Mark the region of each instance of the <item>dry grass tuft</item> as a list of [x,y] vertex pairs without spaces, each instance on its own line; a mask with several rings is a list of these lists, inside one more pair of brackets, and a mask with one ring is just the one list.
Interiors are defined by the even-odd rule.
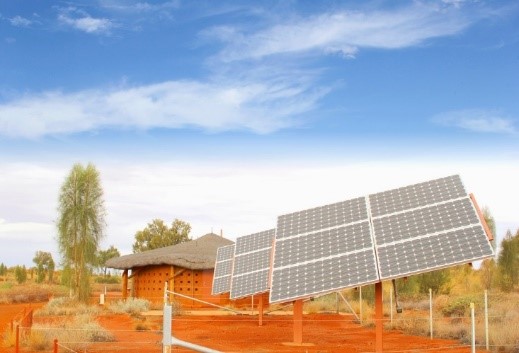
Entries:
[[99,313],[101,309],[96,306],[89,306],[79,302],[77,300],[70,298],[62,297],[60,298],[54,298],[49,301],[46,305],[35,312],[35,316],[61,316],[82,315],[84,314],[95,315]]
[[120,300],[111,304],[109,307],[109,310],[115,313],[121,314],[126,313],[131,315],[136,316],[145,311],[148,311],[150,307],[150,302],[144,299],[134,298],[129,298],[125,300]]
[[112,334],[97,323],[91,315],[84,314],[75,317],[71,320],[64,319],[51,325],[34,325],[31,331],[31,335],[24,344],[35,350],[47,350],[51,349],[53,340],[57,338],[59,343],[73,350],[85,350],[91,342],[111,342],[115,340]]

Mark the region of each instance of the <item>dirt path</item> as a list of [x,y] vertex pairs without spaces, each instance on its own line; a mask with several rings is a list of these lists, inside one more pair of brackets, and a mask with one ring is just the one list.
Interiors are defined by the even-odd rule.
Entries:
[[[175,317],[173,321],[173,335],[179,339],[229,353],[241,352],[258,353],[287,353],[291,352],[310,353],[351,353],[374,352],[375,330],[361,327],[348,316],[332,314],[314,314],[304,316],[303,331],[303,340],[310,345],[299,346],[285,345],[293,341],[293,322],[291,316],[267,316],[264,320],[264,325],[260,327],[256,317],[248,316],[202,316],[186,315]],[[160,331],[161,317],[148,317],[143,325],[149,325],[150,331],[142,332],[125,332],[119,330],[137,325],[139,320],[123,317],[112,317],[100,318],[100,324],[116,333],[118,342],[96,345],[95,351],[103,352],[114,352],[132,349],[141,353],[160,352],[162,337]],[[432,340],[422,337],[408,336],[396,331],[384,332],[384,352],[431,352],[470,353],[470,347],[460,347],[460,342],[447,340]],[[184,353],[191,353],[192,351],[175,346],[171,352]],[[95,350],[89,348],[89,353]]]

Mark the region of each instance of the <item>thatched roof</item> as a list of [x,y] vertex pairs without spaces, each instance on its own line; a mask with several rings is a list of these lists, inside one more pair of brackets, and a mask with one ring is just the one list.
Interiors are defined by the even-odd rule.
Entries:
[[158,265],[172,265],[194,270],[214,269],[217,249],[222,246],[233,244],[233,241],[224,238],[213,233],[209,233],[197,239],[166,247],[129,255],[126,255],[108,260],[106,266],[110,268],[121,269],[129,269],[138,267]]

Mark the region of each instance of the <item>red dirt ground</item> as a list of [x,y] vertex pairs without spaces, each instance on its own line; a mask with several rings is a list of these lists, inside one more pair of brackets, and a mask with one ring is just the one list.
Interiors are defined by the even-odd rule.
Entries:
[[[314,345],[304,346],[287,346],[282,343],[293,341],[293,323],[291,315],[265,315],[263,326],[258,326],[257,317],[244,315],[236,316],[226,316],[184,315],[173,317],[173,335],[179,339],[229,353],[241,352],[260,353],[287,352],[308,353],[351,353],[374,352],[375,329],[361,327],[349,316],[333,314],[311,314],[304,316],[303,327],[303,341]],[[124,315],[99,315],[98,320],[101,325],[112,332],[115,337],[116,342],[94,343],[88,347],[88,352],[96,352],[117,353],[121,352],[156,353],[161,352],[161,333],[162,317],[150,316],[143,318],[135,318]],[[433,340],[423,337],[408,336],[396,331],[384,331],[384,352],[404,352],[408,353],[429,352],[470,353],[470,347],[461,347],[459,342],[447,340]],[[23,310],[23,306],[0,306],[0,325],[2,332],[12,316]],[[172,353],[189,353],[193,351],[174,346]],[[14,352],[14,348],[0,348],[0,352]],[[145,331],[136,331],[137,325],[149,328]],[[60,352],[70,352],[64,348],[60,348]],[[21,352],[28,353],[26,348]]]

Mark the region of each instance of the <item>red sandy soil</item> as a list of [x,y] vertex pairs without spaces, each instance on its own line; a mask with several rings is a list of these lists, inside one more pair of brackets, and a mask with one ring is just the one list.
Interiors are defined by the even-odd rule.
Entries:
[[[258,325],[257,317],[244,315],[237,316],[177,315],[173,320],[173,335],[179,339],[228,353],[242,352],[257,353],[286,353],[290,352],[311,353],[351,353],[374,352],[375,333],[373,328],[364,328],[353,321],[351,316],[332,314],[310,314],[303,317],[303,341],[311,345],[297,346],[285,345],[284,343],[293,341],[293,323],[291,315],[269,315],[264,317],[263,326]],[[88,348],[88,352],[96,352],[117,353],[122,352],[157,353],[162,352],[161,341],[162,316],[152,316],[137,318],[121,315],[106,314],[98,316],[98,323],[113,333],[116,342],[93,343]],[[404,352],[408,353],[429,352],[470,353],[470,347],[461,347],[459,342],[450,340],[431,340],[425,337],[408,336],[396,331],[384,331],[384,352]],[[17,314],[24,306],[0,306],[0,324],[3,329],[9,321],[8,316]],[[172,347],[172,353],[190,353],[194,351],[178,347]],[[136,331],[137,325],[149,329],[145,331]],[[14,352],[14,348],[4,349],[0,352]],[[70,352],[61,347],[59,352]],[[22,353],[30,352],[23,348]]]

